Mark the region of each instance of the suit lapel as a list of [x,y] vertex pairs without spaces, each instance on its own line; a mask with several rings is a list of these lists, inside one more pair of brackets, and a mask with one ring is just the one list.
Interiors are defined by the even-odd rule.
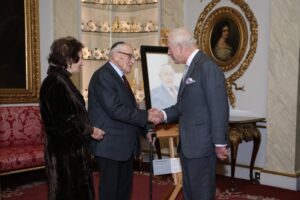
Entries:
[[122,78],[118,75],[118,74],[109,63],[108,61],[107,65],[106,65],[108,70],[112,76],[120,85],[124,85],[123,82]]
[[186,81],[188,77],[190,77],[194,70],[196,66],[196,63],[200,61],[203,53],[200,50],[195,56],[192,61],[184,78],[185,79],[181,81],[179,89],[178,96],[181,96],[184,90],[186,85]]
[[180,83],[178,94],[178,97],[180,97],[183,91],[184,85],[184,81],[183,79]]

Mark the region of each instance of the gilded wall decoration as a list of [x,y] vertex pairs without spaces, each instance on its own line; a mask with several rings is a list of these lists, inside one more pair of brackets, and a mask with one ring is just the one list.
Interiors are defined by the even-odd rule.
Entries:
[[0,40],[2,46],[0,56],[0,103],[22,103],[37,102],[38,98],[38,93],[40,85],[40,64],[39,41],[39,0],[22,0],[20,1],[1,1],[1,9],[2,19],[0,22]]
[[249,66],[253,58],[257,48],[258,28],[257,20],[247,3],[243,0],[231,0],[232,3],[240,7],[244,14],[241,13],[233,7],[225,6],[215,9],[216,5],[222,0],[212,0],[204,9],[198,19],[194,32],[199,48],[203,50],[208,55],[213,58],[223,71],[230,75],[226,79],[227,91],[230,103],[233,108],[236,104],[236,99],[233,90],[244,90],[244,86],[238,87],[235,81],[243,75]]

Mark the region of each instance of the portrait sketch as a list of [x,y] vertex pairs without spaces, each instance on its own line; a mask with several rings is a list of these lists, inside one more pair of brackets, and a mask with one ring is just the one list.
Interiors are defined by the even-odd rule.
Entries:
[[172,60],[168,56],[166,47],[142,46],[141,50],[142,64],[144,82],[146,102],[146,107],[149,108],[153,107],[161,109],[166,108],[176,103],[180,82],[182,77],[183,69],[183,65],[174,64]]

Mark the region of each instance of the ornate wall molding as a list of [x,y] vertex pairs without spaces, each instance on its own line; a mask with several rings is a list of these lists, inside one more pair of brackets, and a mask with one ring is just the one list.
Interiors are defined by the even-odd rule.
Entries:
[[[222,70],[230,74],[226,79],[227,92],[231,106],[234,108],[236,103],[236,98],[233,89],[238,90],[243,90],[245,87],[238,87],[235,82],[238,79],[243,75],[248,68],[256,52],[258,36],[258,26],[257,21],[252,11],[247,3],[243,0],[231,0],[232,3],[238,6],[243,11],[243,15],[241,14],[235,9],[231,7],[222,7],[215,9],[216,5],[222,0],[212,0],[204,9],[202,13],[200,13],[194,32],[196,39],[197,39],[199,48],[215,60]],[[235,39],[231,40],[233,41],[238,38],[237,42],[231,46],[229,46],[231,49],[230,56],[223,59],[219,58],[214,52],[214,47],[213,42],[214,38],[214,29],[217,28],[219,21],[221,24],[221,21],[229,21],[231,29],[234,28]],[[250,37],[247,37],[249,33]]]
[[[21,19],[24,19],[24,31],[21,33],[23,38],[25,38],[25,45],[24,49],[18,49],[21,51],[17,52],[14,59],[20,59],[19,53],[21,52],[25,60],[22,62],[25,66],[19,62],[9,65],[9,69],[15,67],[14,76],[10,76],[12,72],[8,70],[1,72],[1,76],[5,77],[9,76],[8,78],[12,79],[11,84],[7,82],[4,83],[3,87],[0,88],[0,103],[28,103],[37,102],[39,94],[38,93],[40,85],[40,58],[39,23],[39,0],[23,0],[24,16],[17,16]],[[14,79],[17,81],[18,77],[20,78],[19,73],[20,69],[24,69],[25,71],[23,77],[25,81],[22,86],[15,86]],[[17,44],[18,40],[19,39],[15,38],[14,40]],[[10,35],[9,37],[14,37]]]

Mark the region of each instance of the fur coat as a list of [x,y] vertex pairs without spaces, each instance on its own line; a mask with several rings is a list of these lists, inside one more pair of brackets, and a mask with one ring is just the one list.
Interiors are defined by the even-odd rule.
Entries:
[[48,70],[48,75],[43,82],[40,91],[40,109],[46,132],[45,151],[45,159],[46,167],[49,183],[48,200],[94,200],[94,191],[90,158],[88,150],[88,143],[91,138],[90,136],[93,132],[93,128],[89,122],[87,112],[85,108],[85,103],[82,96],[70,79],[71,74],[66,70],[61,67],[54,66],[50,66]]

